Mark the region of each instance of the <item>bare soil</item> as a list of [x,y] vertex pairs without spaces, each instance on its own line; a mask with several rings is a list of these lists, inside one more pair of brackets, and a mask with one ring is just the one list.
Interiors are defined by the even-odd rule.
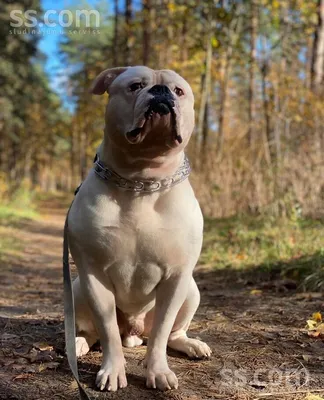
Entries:
[[[146,389],[142,362],[145,352],[145,346],[133,349],[124,349],[127,362],[128,387],[115,393],[100,393],[94,389],[95,376],[100,364],[101,354],[98,349],[79,359],[79,369],[82,381],[92,399],[162,399],[185,400],[226,399],[305,399],[308,392],[324,396],[324,345],[322,339],[309,337],[305,329],[306,321],[314,312],[323,309],[323,296],[319,293],[299,293],[294,282],[281,280],[280,274],[261,271],[213,270],[198,265],[195,275],[201,292],[201,303],[190,330],[190,336],[200,338],[209,344],[213,352],[212,359],[203,361],[190,360],[175,352],[169,352],[169,364],[179,377],[179,389],[163,393]],[[40,221],[27,221],[16,226],[8,228],[8,233],[23,242],[23,251],[2,261],[0,273],[1,294],[0,319],[0,399],[34,400],[61,399],[77,399],[77,391],[64,354],[63,302],[61,261],[62,231],[66,209],[60,203],[43,203],[42,217]]]

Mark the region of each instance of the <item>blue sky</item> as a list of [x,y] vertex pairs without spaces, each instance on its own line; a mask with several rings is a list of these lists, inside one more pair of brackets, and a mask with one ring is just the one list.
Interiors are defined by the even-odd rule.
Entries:
[[[73,111],[73,105],[70,99],[65,98],[62,86],[64,87],[64,82],[66,81],[67,73],[65,70],[66,66],[62,65],[59,52],[59,46],[62,35],[62,29],[58,24],[54,27],[41,27],[43,34],[38,46],[41,52],[46,56],[45,71],[49,77],[51,88],[59,94],[63,101],[64,106]],[[77,2],[73,0],[41,0],[41,3],[44,13],[48,10],[54,10],[58,11],[65,9],[76,8],[83,9],[85,2]],[[87,0],[86,3],[95,9],[96,5],[101,2],[98,0]],[[49,17],[51,21],[55,22],[59,19],[54,14]],[[113,10],[113,1],[108,1],[111,11]],[[125,1],[120,1],[120,9]]]

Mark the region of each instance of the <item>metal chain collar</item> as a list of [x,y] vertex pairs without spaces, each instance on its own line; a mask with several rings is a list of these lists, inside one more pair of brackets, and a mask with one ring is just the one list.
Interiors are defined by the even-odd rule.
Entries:
[[165,178],[159,181],[157,180],[130,180],[122,177],[118,174],[109,168],[103,165],[99,158],[99,155],[97,154],[94,161],[94,171],[101,179],[112,182],[118,187],[129,191],[146,193],[150,193],[166,189],[171,187],[181,182],[186,179],[189,175],[191,171],[190,163],[186,155],[185,156],[183,162],[177,171],[170,177]]

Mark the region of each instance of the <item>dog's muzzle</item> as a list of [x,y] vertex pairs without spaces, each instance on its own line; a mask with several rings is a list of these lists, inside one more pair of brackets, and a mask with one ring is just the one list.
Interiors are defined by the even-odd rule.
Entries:
[[[145,119],[145,122],[151,118],[155,112],[162,116],[166,115],[171,114],[172,134],[174,138],[178,143],[182,143],[182,138],[177,131],[177,127],[176,114],[174,110],[175,104],[175,100],[173,95],[169,88],[165,85],[156,85],[149,89],[148,93],[154,96],[151,99],[148,104],[148,108],[144,115]],[[144,127],[145,123],[144,122],[143,126],[137,127],[131,131],[127,133],[127,139],[133,143],[137,143],[141,141],[140,137]]]
[[169,114],[175,105],[174,98],[170,90],[167,86],[163,85],[155,85],[147,92],[154,96],[149,103],[149,108],[146,113],[155,112],[161,115],[165,115]]

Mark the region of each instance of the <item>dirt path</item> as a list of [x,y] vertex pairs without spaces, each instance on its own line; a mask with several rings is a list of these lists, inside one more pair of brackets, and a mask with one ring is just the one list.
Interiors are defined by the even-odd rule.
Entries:
[[[288,283],[267,274],[238,273],[232,270],[222,271],[213,271],[197,267],[196,278],[202,294],[201,305],[192,324],[190,335],[206,341],[214,351],[210,361],[195,361],[189,360],[174,352],[169,352],[169,365],[179,376],[179,390],[163,393],[145,389],[144,371],[141,363],[145,353],[145,345],[135,349],[124,349],[127,362],[128,387],[117,393],[99,393],[93,389],[94,378],[100,364],[101,353],[97,350],[79,360],[80,375],[93,399],[163,399],[186,400],[221,399],[305,399],[308,392],[324,394],[324,344],[320,339],[310,338],[304,330],[305,322],[312,313],[323,309],[323,297],[318,294],[300,294]],[[2,263],[0,273],[1,294],[0,319],[1,348],[0,353],[0,399],[42,400],[53,399],[76,399],[76,389],[64,356],[61,258],[62,232],[65,209],[60,208],[60,204],[45,204],[40,221],[28,222],[9,229],[10,234],[24,242],[23,251]],[[262,292],[254,290],[262,288]]]

